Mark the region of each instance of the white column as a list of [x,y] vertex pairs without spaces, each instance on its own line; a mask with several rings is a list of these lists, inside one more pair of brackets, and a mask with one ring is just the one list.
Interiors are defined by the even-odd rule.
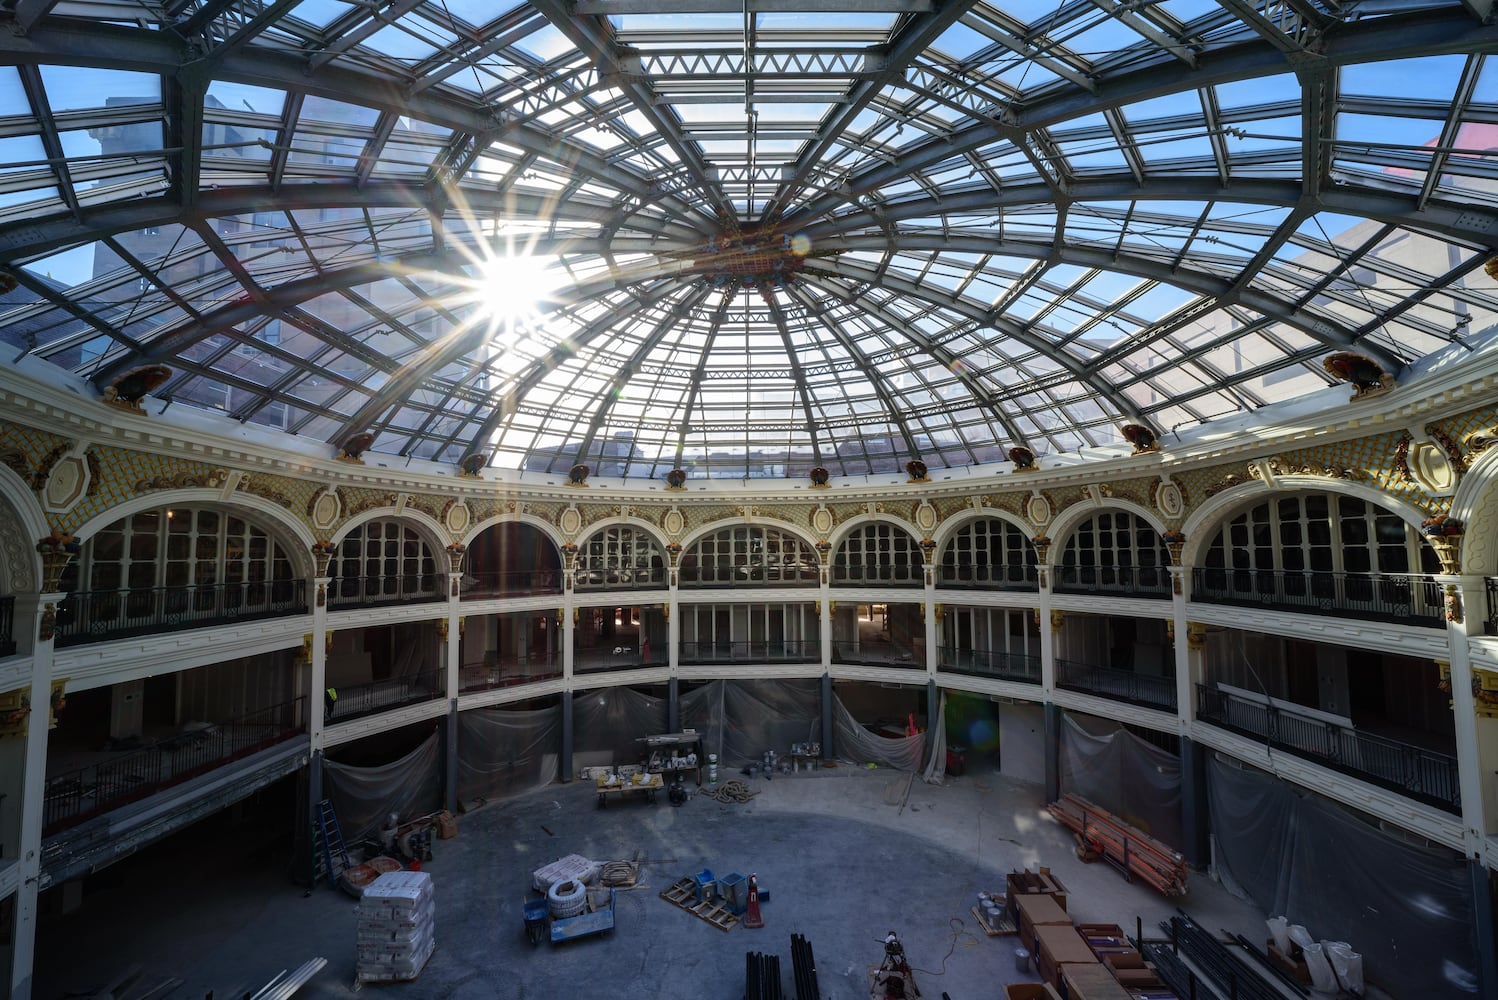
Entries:
[[319,577],[313,580],[314,597],[312,630],[304,639],[309,678],[308,708],[310,747],[314,753],[323,749],[323,732],[328,722],[325,704],[325,695],[327,687],[327,654],[328,638],[327,613],[327,596],[330,579],[326,577]]
[[29,1000],[31,995],[41,871],[42,832],[45,818],[45,791],[48,731],[54,643],[53,636],[56,608],[66,595],[54,592],[35,597],[17,596],[15,626],[18,638],[23,628],[29,628],[34,637],[29,694],[30,707],[25,740],[25,762],[20,809],[21,818],[18,851],[20,884],[15,899],[14,945],[11,971],[10,994],[13,1000]]
[[1055,687],[1056,671],[1055,661],[1058,654],[1058,634],[1052,630],[1051,581],[1055,568],[1046,563],[1048,547],[1042,546],[1038,550],[1039,571],[1038,614],[1039,619],[1041,686],[1045,702],[1050,700]]
[[1169,568],[1172,581],[1172,617],[1174,669],[1181,732],[1187,732],[1196,714],[1195,685],[1200,672],[1201,651],[1191,649],[1186,606],[1190,577],[1189,571],[1184,567],[1177,565]]
[[458,699],[461,683],[460,679],[461,604],[458,594],[461,573],[453,573],[449,576],[446,627],[440,635],[446,636],[442,651],[444,667],[444,687],[448,701]]
[[1468,636],[1481,629],[1486,597],[1485,582],[1481,576],[1439,577],[1445,593],[1453,718],[1464,834],[1468,857],[1487,862],[1485,836],[1492,823],[1486,810],[1483,778],[1484,772],[1478,723],[1492,724],[1497,720],[1476,718],[1476,701],[1472,687],[1473,674]]

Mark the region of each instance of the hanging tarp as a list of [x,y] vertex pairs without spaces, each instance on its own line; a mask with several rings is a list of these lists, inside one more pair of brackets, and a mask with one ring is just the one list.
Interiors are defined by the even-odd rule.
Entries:
[[536,710],[478,709],[458,713],[458,797],[461,802],[501,797],[543,786],[557,780],[561,733],[561,707],[557,706]]
[[370,767],[351,766],[325,759],[323,765],[323,780],[327,796],[333,804],[339,827],[347,844],[351,845],[378,832],[384,825],[389,814],[395,813],[401,821],[434,812],[441,807],[442,787],[439,735],[435,732],[409,754],[389,764]]
[[617,686],[575,692],[573,699],[573,735],[575,763],[597,757],[600,764],[634,764],[643,747],[638,738],[666,732],[667,704],[665,699],[648,695],[627,687]]
[[1394,996],[1438,999],[1476,996],[1476,948],[1473,894],[1466,862],[1446,849],[1421,847],[1385,832],[1321,797],[1303,793],[1265,773],[1228,764],[1215,757],[1209,763],[1209,796],[1216,865],[1225,882],[1238,887],[1265,912],[1305,926],[1315,940],[1346,941],[1363,957],[1367,978]]
[[1181,824],[1181,769],[1179,757],[1151,744],[1108,720],[1088,720],[1092,729],[1067,712],[1061,730],[1061,791],[1074,793],[1104,809],[1141,832],[1178,850],[1184,842]]
[[835,694],[832,702],[836,751],[839,759],[859,764],[874,763],[907,771],[919,771],[923,762],[926,737],[924,733],[901,737],[884,737],[871,732],[856,720]]
[[930,723],[930,729],[935,735],[931,753],[923,777],[924,782],[935,784],[944,784],[946,769],[947,743],[946,733],[947,695],[944,691],[940,697],[936,719]]
[[680,700],[680,717],[682,727],[696,729],[702,737],[704,753],[717,753],[721,766],[737,767],[762,759],[765,752],[772,749],[782,755],[789,753],[793,743],[820,742],[820,684],[818,680],[778,679],[743,681],[713,681],[682,696]]

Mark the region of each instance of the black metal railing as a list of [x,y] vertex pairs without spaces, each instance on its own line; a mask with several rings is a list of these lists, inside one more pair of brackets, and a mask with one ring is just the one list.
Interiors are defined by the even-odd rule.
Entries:
[[394,576],[342,577],[331,580],[328,586],[328,602],[330,607],[378,607],[410,602],[428,602],[446,599],[446,575],[433,573]]
[[1174,676],[1146,675],[1127,670],[1058,658],[1056,662],[1056,686],[1063,689],[1102,696],[1110,699],[1148,707],[1174,711],[1178,703]]
[[833,640],[832,660],[837,663],[878,666],[891,666],[926,670],[924,646],[905,646],[897,643],[881,642],[850,642]]
[[579,673],[666,666],[669,662],[669,652],[665,643],[637,643],[632,639],[616,643],[574,650],[574,671]]
[[291,738],[304,731],[306,697],[300,698],[158,741],[146,747],[47,777],[44,794],[44,835],[49,835],[170,787]]
[[1498,635],[1498,578],[1489,577],[1485,579],[1486,599],[1486,615],[1484,621],[1484,632],[1488,635]]
[[1431,627],[1444,627],[1443,587],[1431,577],[1414,574],[1363,574],[1297,571],[1243,570],[1216,568],[1194,568],[1191,600],[1207,603],[1272,608],[1291,612],[1396,622]]
[[617,568],[578,569],[575,574],[575,586],[577,590],[599,591],[645,589],[661,589],[667,587],[667,570],[663,567],[632,568]]
[[1038,571],[1036,566],[995,564],[984,565],[939,566],[936,571],[935,584],[940,588],[1018,591],[1038,591]]
[[478,598],[562,593],[562,572],[558,569],[507,571],[487,571],[466,573],[461,579],[461,593],[464,598]]
[[278,580],[145,589],[74,592],[65,597],[57,612],[56,646],[63,647],[138,635],[192,629],[242,621],[307,613],[306,585],[304,580]]
[[1203,721],[1246,736],[1267,741],[1272,746],[1342,772],[1351,774],[1453,813],[1460,813],[1460,790],[1456,757],[1295,712],[1269,702],[1246,698],[1220,690],[1209,684],[1198,684],[1198,717]]
[[686,564],[680,569],[679,584],[684,589],[718,589],[740,587],[770,588],[783,587],[816,587],[820,581],[820,569],[816,564],[796,563],[768,565],[750,564],[715,563],[710,565]]
[[819,662],[821,654],[820,640],[781,640],[705,642],[684,642],[680,644],[679,661],[682,665],[699,665],[728,662],[763,662],[800,663]]
[[1039,656],[1013,653],[999,650],[978,650],[941,646],[938,650],[938,668],[943,671],[1025,683],[1041,684],[1041,667]]
[[1057,593],[1112,593],[1153,598],[1170,596],[1172,592],[1171,575],[1168,567],[1120,566],[1072,566],[1056,566],[1053,576],[1053,591]]
[[844,567],[834,565],[831,572],[831,585],[835,587],[879,587],[910,588],[924,586],[924,567],[920,564],[901,564],[867,568],[862,566]]
[[14,618],[16,599],[14,595],[0,595],[0,657],[13,656],[17,651],[17,643],[15,639]]
[[445,695],[443,672],[435,668],[429,668],[405,677],[385,679],[362,684],[335,687],[336,699],[325,699],[325,721],[334,724],[412,704],[431,700]]
[[460,693],[467,693],[499,689],[549,680],[562,676],[560,656],[538,658],[524,663],[517,660],[501,661],[491,665],[479,666],[466,666],[460,669]]

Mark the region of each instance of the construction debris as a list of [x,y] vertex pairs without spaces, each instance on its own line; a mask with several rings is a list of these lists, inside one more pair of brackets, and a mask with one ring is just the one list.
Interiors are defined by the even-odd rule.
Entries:
[[1180,896],[1186,892],[1187,868],[1184,856],[1161,842],[1141,832],[1079,796],[1068,794],[1047,807],[1053,816],[1081,837],[1088,849],[1095,852],[1131,879],[1136,876],[1167,896]]
[[701,793],[720,802],[729,803],[741,803],[748,802],[757,792],[750,790],[748,785],[744,782],[735,779],[727,781],[716,788]]

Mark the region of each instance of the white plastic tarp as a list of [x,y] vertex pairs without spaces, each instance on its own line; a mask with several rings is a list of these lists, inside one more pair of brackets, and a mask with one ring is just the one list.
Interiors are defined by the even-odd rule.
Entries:
[[458,797],[461,802],[500,797],[543,786],[557,780],[562,708],[558,706],[535,710],[477,709],[461,712],[458,716]]
[[943,692],[940,697],[936,718],[929,724],[934,736],[931,753],[927,762],[923,780],[932,784],[943,784],[945,780],[947,747],[946,728],[947,693]]
[[1390,835],[1318,796],[1303,794],[1267,774],[1225,763],[1214,756],[1209,763],[1209,802],[1216,864],[1226,883],[1237,886],[1267,913],[1285,914],[1292,923],[1306,926],[1312,937],[1346,941],[1362,956],[1367,979],[1395,996],[1438,1000],[1473,996],[1477,991],[1473,893],[1465,861],[1446,849],[1421,847]]
[[1181,768],[1179,758],[1151,744],[1108,720],[1088,720],[1094,728],[1090,729],[1068,712],[1062,724],[1060,789],[1079,795],[1143,832],[1177,849],[1183,844],[1181,821]]
[[576,692],[573,698],[573,749],[576,754],[608,753],[613,764],[634,764],[644,745],[638,742],[639,738],[665,732],[667,717],[667,705],[664,699],[648,695],[627,687],[617,686]]
[[820,684],[818,680],[777,679],[744,681],[714,681],[683,695],[680,700],[680,718],[682,727],[695,729],[702,738],[703,753],[717,753],[720,766],[737,767],[762,759],[765,752],[772,749],[782,755],[789,753],[793,743],[821,741]]
[[926,735],[922,733],[898,738],[878,736],[858,722],[838,698],[834,695],[832,708],[835,737],[835,747],[838,758],[860,764],[875,763],[905,771],[920,771],[924,753]]
[[413,751],[392,763],[376,766],[355,766],[324,760],[323,777],[328,799],[332,802],[345,843],[350,845],[377,833],[390,813],[395,813],[401,821],[435,812],[441,805],[440,745],[437,731]]

